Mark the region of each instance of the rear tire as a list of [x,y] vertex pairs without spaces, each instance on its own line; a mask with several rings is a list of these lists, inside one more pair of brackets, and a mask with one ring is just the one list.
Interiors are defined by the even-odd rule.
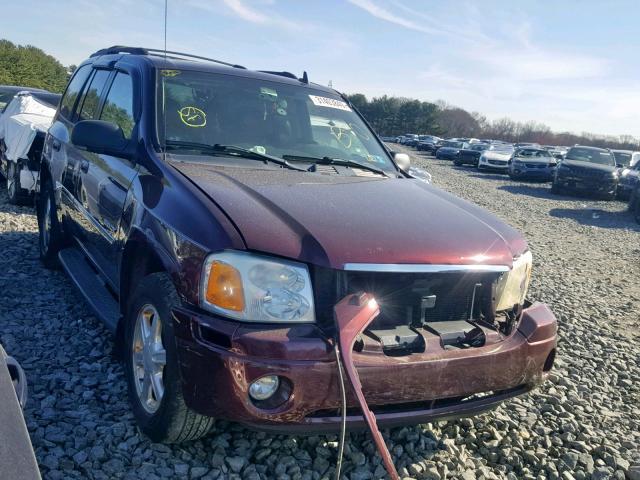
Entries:
[[154,273],[144,278],[138,285],[134,292],[125,318],[124,331],[125,372],[130,400],[134,416],[140,429],[154,442],[177,443],[197,439],[206,435],[214,424],[214,418],[201,415],[192,410],[186,404],[183,396],[171,310],[181,303],[170,277],[165,273]]
[[38,203],[37,207],[37,212],[39,231],[39,242],[40,260],[47,269],[59,269],[58,253],[65,246],[65,237],[57,217],[54,192],[51,180],[47,179],[44,183]]
[[459,166],[458,167],[463,165],[462,162],[457,159],[453,159],[455,160],[453,162],[455,166]]
[[17,166],[17,163],[12,161],[8,161],[6,183],[9,203],[16,205],[21,205],[24,201],[27,194],[27,190],[20,188],[20,170]]

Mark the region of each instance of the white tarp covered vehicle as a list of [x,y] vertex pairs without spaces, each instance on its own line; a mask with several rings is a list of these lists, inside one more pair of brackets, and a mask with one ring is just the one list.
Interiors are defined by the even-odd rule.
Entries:
[[14,97],[0,117],[0,167],[5,177],[10,203],[18,203],[31,195],[37,185],[41,151],[45,134],[51,125],[56,111],[55,104],[60,96],[49,93],[20,92]]

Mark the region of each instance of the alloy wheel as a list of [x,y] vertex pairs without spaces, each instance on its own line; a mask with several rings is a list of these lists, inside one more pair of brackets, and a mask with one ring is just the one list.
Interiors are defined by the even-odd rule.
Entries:
[[132,351],[132,360],[133,376],[139,400],[146,413],[153,414],[159,409],[164,393],[164,384],[163,375],[166,362],[166,351],[162,342],[162,323],[159,313],[153,305],[147,303],[138,312],[134,329]]

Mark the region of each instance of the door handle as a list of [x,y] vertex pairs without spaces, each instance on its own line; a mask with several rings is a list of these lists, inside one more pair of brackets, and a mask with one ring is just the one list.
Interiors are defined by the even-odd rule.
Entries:
[[53,150],[58,151],[60,151],[61,146],[61,142],[58,140],[53,140],[52,145]]
[[86,160],[82,160],[80,164],[80,170],[85,173],[87,173],[89,169],[89,162]]

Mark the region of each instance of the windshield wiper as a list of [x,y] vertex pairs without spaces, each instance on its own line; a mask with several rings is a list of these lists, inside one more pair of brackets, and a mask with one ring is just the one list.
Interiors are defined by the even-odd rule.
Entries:
[[294,170],[307,172],[307,170],[291,164],[284,159],[250,150],[239,146],[216,144],[212,145],[204,143],[195,142],[179,141],[170,140],[165,143],[168,148],[182,148],[194,150],[201,152],[215,155],[220,154],[227,154],[240,157],[274,163],[281,166]]
[[319,157],[292,155],[283,155],[283,159],[288,160],[308,161],[319,164],[338,165],[359,168],[365,169],[388,177],[388,172],[385,171],[377,167],[358,162],[354,160],[337,158],[333,158],[328,156]]

